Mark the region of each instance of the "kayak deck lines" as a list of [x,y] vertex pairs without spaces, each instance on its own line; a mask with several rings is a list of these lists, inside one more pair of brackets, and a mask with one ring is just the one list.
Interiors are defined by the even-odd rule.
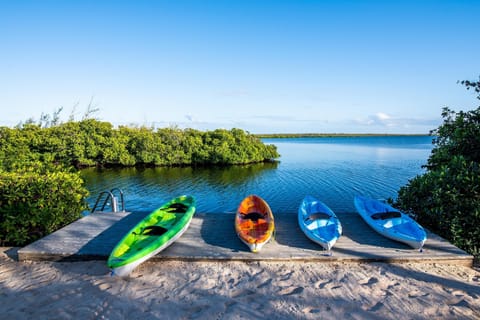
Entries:
[[[406,245],[381,236],[368,226],[357,213],[335,213],[343,225],[343,233],[331,251],[334,255],[325,255],[325,251],[317,244],[306,238],[298,225],[296,213],[275,213],[275,237],[265,245],[260,253],[251,253],[238,237],[233,226],[235,214],[215,213],[195,213],[188,230],[173,244],[148,261],[175,260],[198,261],[283,261],[358,262],[378,261],[383,262],[435,262],[472,266],[473,257],[435,234],[427,232],[428,239],[421,252]],[[18,250],[19,261],[65,261],[106,260],[114,247],[125,233],[150,212],[110,212],[91,214],[29,245]]]

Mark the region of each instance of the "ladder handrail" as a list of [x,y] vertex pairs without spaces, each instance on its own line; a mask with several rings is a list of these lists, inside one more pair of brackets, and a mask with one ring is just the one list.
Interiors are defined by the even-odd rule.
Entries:
[[109,191],[102,191],[97,198],[96,202],[91,211],[92,213],[96,211],[97,206],[102,198],[103,195],[107,194],[107,197],[105,197],[105,200],[100,211],[103,211],[110,196],[110,199],[113,199],[113,194]]
[[118,212],[117,201],[118,198],[115,197],[114,192],[117,191],[119,192],[120,196],[121,203],[122,209],[121,211],[125,212],[125,208],[123,192],[120,188],[114,188],[109,191],[102,191],[97,198],[96,202],[91,211],[91,213],[98,211],[96,210],[96,209],[100,201],[104,195],[107,195],[100,210],[99,211],[104,211],[105,208],[108,203],[108,200],[111,200],[112,208],[112,212]]
[[111,195],[113,195],[115,191],[118,191],[120,195],[121,207],[121,208],[124,213],[125,209],[124,196],[123,191],[119,188],[114,188],[109,191],[113,194]]

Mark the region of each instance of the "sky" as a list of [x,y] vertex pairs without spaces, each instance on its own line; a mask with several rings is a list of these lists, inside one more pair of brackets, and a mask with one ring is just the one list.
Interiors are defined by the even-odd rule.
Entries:
[[0,126],[14,126],[29,119],[39,120],[42,114],[52,114],[62,107],[61,120],[82,120],[89,107],[99,109],[91,116],[116,125],[193,128],[203,130],[239,128],[254,133],[426,133],[442,124],[441,112],[443,107],[466,111],[479,107],[475,95],[460,84],[458,80],[477,80],[480,75],[480,39],[479,26],[480,1],[455,0],[381,1],[224,0],[126,1],[12,1],[0,0]]

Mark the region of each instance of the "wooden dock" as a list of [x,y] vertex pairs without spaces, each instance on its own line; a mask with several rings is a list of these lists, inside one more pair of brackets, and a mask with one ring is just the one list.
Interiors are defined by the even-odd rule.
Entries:
[[[196,213],[189,228],[183,236],[170,246],[152,259],[158,261],[167,259],[196,261],[227,260],[250,261],[255,260],[280,261],[357,262],[377,261],[388,262],[432,262],[456,264],[471,266],[474,258],[435,234],[427,233],[427,241],[422,252],[383,237],[374,231],[355,213],[337,214],[343,226],[343,234],[332,250],[333,255],[327,255],[320,246],[307,239],[298,226],[296,213],[275,215],[276,229],[275,239],[266,245],[260,253],[254,254],[239,240],[234,230],[234,214],[208,214]],[[115,213],[109,212],[91,214],[19,250],[18,257],[20,261],[29,260],[71,261],[80,260],[106,260],[115,245],[146,213]]]

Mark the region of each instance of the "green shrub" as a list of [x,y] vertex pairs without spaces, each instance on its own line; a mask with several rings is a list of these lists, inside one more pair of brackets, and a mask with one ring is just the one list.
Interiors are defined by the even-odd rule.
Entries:
[[13,128],[0,127],[0,167],[9,170],[14,167],[16,162],[36,161],[58,163],[79,168],[91,166],[176,166],[216,164],[223,165],[255,163],[268,161],[279,157],[275,145],[264,145],[260,139],[240,129],[234,129],[230,130],[220,129],[204,132],[192,129],[165,128],[156,130],[144,127],[121,127],[115,130],[109,122],[101,122],[94,119],[87,119],[79,122],[71,121],[53,126],[43,128],[39,125],[29,123]]
[[475,255],[480,255],[480,167],[478,163],[466,160],[463,156],[454,156],[449,163],[441,166],[411,180],[408,185],[399,190],[397,205],[410,212],[414,212],[419,223],[450,241],[457,246]]
[[49,234],[81,217],[81,212],[88,208],[85,199],[89,193],[83,186],[83,181],[78,174],[64,171],[45,171],[28,169],[11,172],[0,171],[0,245],[17,246],[22,246]]
[[92,166],[177,166],[219,164],[223,165],[265,162],[279,157],[275,146],[262,144],[261,140],[240,129],[225,130],[221,129],[203,132],[192,129],[182,130],[174,127],[156,130],[144,127],[121,127],[115,130],[110,123],[87,118],[79,122],[71,121],[59,123],[58,114],[61,108],[51,117],[43,115],[40,123],[36,124],[31,120],[14,128],[0,127],[0,245],[8,245],[21,246],[46,235],[80,218],[83,210],[87,209],[86,198],[88,193],[79,174],[75,169]]
[[[455,112],[445,107],[442,114],[444,120],[443,124],[431,133],[437,136],[434,141],[435,146],[428,160],[426,173],[413,179],[405,186],[399,190],[396,205],[414,215],[420,224],[450,241],[457,246],[478,257],[480,252],[480,106],[476,110]],[[480,82],[461,81],[465,85],[480,94]],[[480,95],[476,97],[480,99]]]

